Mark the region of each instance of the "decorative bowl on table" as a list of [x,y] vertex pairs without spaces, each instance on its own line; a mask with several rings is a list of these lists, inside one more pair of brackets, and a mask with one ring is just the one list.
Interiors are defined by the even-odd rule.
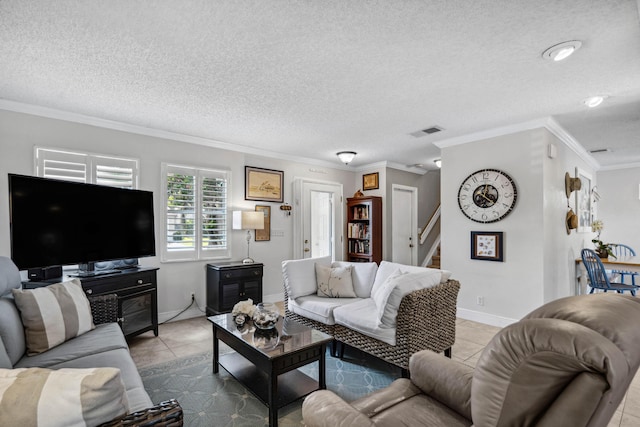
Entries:
[[271,303],[258,303],[253,316],[253,321],[256,328],[263,329],[270,329],[274,328],[279,318],[279,312],[275,304]]
[[277,328],[263,329],[255,328],[253,339],[253,343],[255,347],[259,349],[268,351],[274,349],[278,345],[279,341],[279,334]]

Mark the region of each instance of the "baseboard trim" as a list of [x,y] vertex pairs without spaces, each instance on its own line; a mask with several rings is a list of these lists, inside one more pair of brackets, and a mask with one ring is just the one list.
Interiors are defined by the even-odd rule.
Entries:
[[498,327],[504,327],[509,325],[518,321],[517,319],[513,319],[504,317],[482,312],[457,307],[457,317],[462,319],[469,320]]

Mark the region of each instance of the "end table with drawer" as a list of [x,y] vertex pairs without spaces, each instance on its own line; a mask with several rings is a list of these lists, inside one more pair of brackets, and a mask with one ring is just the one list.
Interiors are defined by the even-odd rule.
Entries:
[[230,312],[236,303],[243,300],[252,299],[254,304],[262,302],[262,287],[263,267],[262,263],[243,264],[242,261],[225,262],[211,263],[207,264],[206,281],[206,315],[208,316]]

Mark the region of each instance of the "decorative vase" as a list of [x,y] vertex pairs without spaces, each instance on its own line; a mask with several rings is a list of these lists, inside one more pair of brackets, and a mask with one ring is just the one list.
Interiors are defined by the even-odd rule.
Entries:
[[596,250],[597,255],[601,258],[607,259],[609,255],[607,250],[605,249],[600,249]]
[[271,303],[259,303],[256,307],[253,317],[254,324],[257,328],[262,329],[270,329],[274,328],[278,320],[279,316],[279,312],[275,304]]
[[274,349],[278,345],[279,341],[279,334],[277,328],[264,329],[256,328],[254,332],[253,339],[254,346],[259,349],[267,351]]

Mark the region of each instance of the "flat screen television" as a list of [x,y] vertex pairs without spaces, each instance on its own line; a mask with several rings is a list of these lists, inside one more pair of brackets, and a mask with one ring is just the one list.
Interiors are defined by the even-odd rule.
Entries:
[[92,265],[96,262],[155,256],[153,193],[148,191],[126,189],[13,174],[9,174],[11,257],[20,270],[79,264]]

